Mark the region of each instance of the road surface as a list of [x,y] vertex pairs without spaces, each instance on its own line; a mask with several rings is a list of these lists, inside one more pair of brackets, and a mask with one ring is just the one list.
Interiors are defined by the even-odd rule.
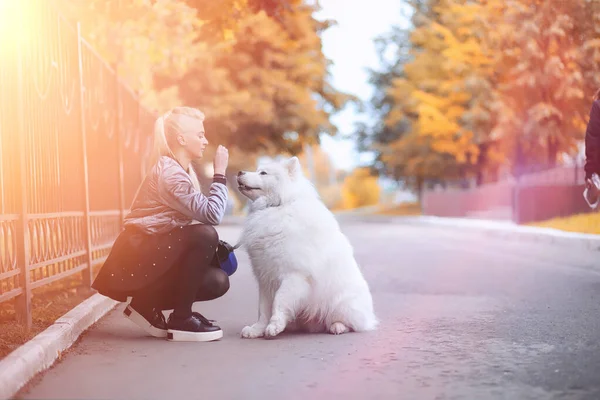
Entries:
[[[240,267],[232,279],[230,292],[220,300],[194,307],[208,317],[218,320],[226,335],[221,341],[209,343],[173,343],[147,336],[121,315],[122,304],[91,328],[57,365],[38,377],[19,394],[19,398],[36,399],[340,399],[600,399],[600,251],[587,253],[569,248],[483,237],[472,231],[379,222],[366,218],[345,220],[342,225],[355,247],[355,252],[373,292],[376,311],[382,322],[378,332],[337,336],[325,334],[286,334],[274,340],[240,340],[239,331],[257,317],[257,290],[244,252],[239,252]],[[240,228],[226,225],[218,229],[224,239],[235,243]]]

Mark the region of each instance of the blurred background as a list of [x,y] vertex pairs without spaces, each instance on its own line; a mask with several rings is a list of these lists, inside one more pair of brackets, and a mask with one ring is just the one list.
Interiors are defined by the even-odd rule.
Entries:
[[[7,62],[11,45],[20,49],[22,79],[34,81],[39,99],[28,99],[27,87],[22,87],[25,114],[49,123],[49,117],[64,124],[59,110],[41,109],[50,102],[56,106],[60,96],[73,97],[63,108],[83,106],[91,118],[102,109],[111,126],[100,126],[98,136],[109,136],[114,118],[123,136],[124,125],[134,124],[113,93],[124,86],[151,118],[180,103],[201,108],[206,114],[209,139],[232,148],[231,173],[243,168],[254,168],[259,159],[281,155],[299,155],[308,174],[330,208],[338,210],[364,206],[417,201],[424,214],[483,217],[528,222],[584,210],[574,193],[581,186],[582,142],[593,92],[598,88],[599,41],[597,37],[599,1],[379,0],[368,2],[333,0],[310,1],[294,0],[85,0],[29,0],[17,3],[2,0],[3,62]],[[537,194],[520,187],[536,184],[578,187],[564,191],[556,206],[533,213],[522,211],[540,204]],[[107,175],[88,160],[90,186]],[[235,189],[230,212],[242,212],[245,203]],[[210,152],[202,165],[196,167],[204,177],[211,175]],[[111,153],[98,141],[93,152]],[[14,102],[17,87],[3,96]],[[4,79],[16,83],[5,66]],[[3,104],[3,121],[12,112]],[[84,63],[79,82],[78,58]],[[146,141],[136,153],[143,157]],[[119,88],[108,87],[117,80]],[[138,134],[145,141],[148,132]]]

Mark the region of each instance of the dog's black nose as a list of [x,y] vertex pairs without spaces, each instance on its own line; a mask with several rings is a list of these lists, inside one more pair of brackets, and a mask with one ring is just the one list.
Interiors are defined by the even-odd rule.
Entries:
[[241,176],[246,172],[242,171],[239,171],[237,175],[237,176]]

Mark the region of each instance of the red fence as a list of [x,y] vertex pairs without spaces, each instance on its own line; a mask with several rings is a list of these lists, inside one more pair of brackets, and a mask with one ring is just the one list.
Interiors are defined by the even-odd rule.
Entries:
[[501,182],[497,183],[483,185],[477,188],[467,189],[453,189],[426,191],[422,198],[423,210],[425,214],[430,215],[449,217],[465,217],[472,213],[490,210],[500,208],[511,207],[513,200],[513,191],[514,185],[510,182]]
[[591,211],[582,196],[584,185],[584,174],[581,166],[565,166],[549,170],[523,176],[516,180],[507,180],[481,186],[476,188],[464,189],[429,190],[424,192],[422,197],[423,213],[429,215],[448,217],[478,217],[494,219],[510,219],[518,223],[526,223]]

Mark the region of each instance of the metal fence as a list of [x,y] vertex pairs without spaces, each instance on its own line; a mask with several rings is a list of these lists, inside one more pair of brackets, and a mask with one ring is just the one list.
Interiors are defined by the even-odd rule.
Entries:
[[37,1],[28,18],[28,26],[35,26],[35,35],[26,35],[0,50],[0,303],[15,300],[18,321],[31,327],[31,290],[78,273],[83,274],[85,284],[91,284],[93,266],[104,260],[121,228],[126,206],[130,204],[146,168],[145,162],[150,151],[152,126],[155,116],[140,105],[139,99],[81,36],[79,27],[66,21],[48,0]]

